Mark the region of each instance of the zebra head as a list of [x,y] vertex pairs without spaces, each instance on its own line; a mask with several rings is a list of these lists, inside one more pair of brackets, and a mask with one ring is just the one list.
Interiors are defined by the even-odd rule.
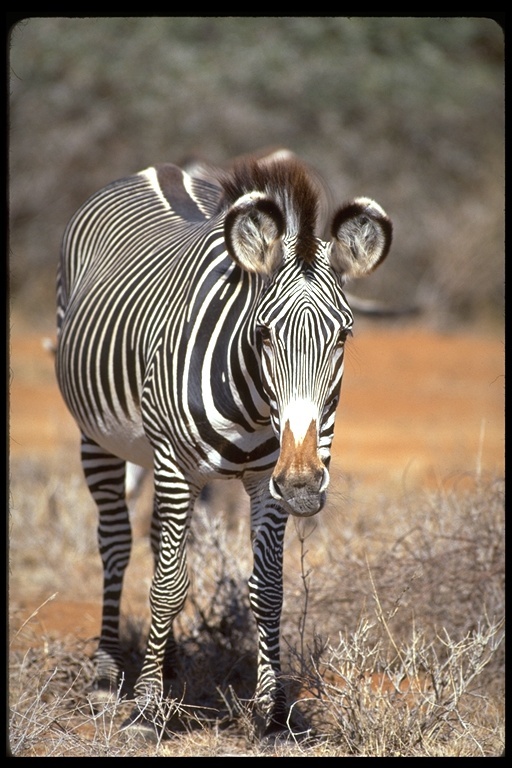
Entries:
[[254,341],[261,358],[262,383],[270,404],[271,423],[280,446],[280,453],[270,480],[270,493],[293,515],[307,517],[315,514],[324,506],[329,477],[330,454],[343,371],[344,344],[352,328],[353,316],[343,291],[344,281],[369,274],[385,257],[390,247],[392,232],[391,222],[378,204],[367,198],[358,198],[340,208],[332,218],[330,241],[315,236],[319,192],[305,168],[293,159],[287,159],[254,164],[237,171],[225,187],[232,201],[225,218],[225,240],[229,254],[243,269],[262,276],[262,287],[255,314]]

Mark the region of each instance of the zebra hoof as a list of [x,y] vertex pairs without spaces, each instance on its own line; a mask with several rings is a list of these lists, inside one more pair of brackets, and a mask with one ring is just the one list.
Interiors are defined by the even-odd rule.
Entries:
[[169,723],[168,719],[171,715],[171,708],[168,708],[165,702],[161,701],[157,703],[144,701],[141,703],[136,702],[128,718],[122,723],[121,730],[127,735],[139,736],[148,741],[155,742],[159,741],[164,737]]
[[284,734],[286,735],[290,733],[288,725],[288,709],[283,705],[278,705],[275,709],[272,715],[267,715],[262,730],[262,737],[272,739]]
[[170,735],[168,730],[169,722],[163,720],[160,714],[153,714],[146,708],[143,713],[138,709],[134,709],[129,717],[122,723],[120,734],[125,740],[134,739],[140,741],[144,741],[150,744],[159,744],[164,739],[169,738]]
[[162,723],[157,716],[150,718],[147,713],[143,713],[139,710],[134,710],[128,718],[121,724],[121,734],[126,739],[133,739],[151,744],[158,744],[162,739],[165,733],[165,723]]
[[99,681],[89,692],[87,696],[90,705],[94,712],[99,712],[104,710],[109,706],[114,704],[119,701],[118,689],[112,685],[109,681],[103,680],[105,681]]
[[125,738],[136,738],[152,743],[157,743],[187,729],[187,724],[182,718],[182,711],[171,702],[163,706],[154,707],[146,705],[142,708],[137,707],[133,709],[130,715],[121,725],[121,732]]
[[288,746],[290,743],[290,732],[285,730],[277,731],[275,730],[271,732],[263,734],[259,741],[260,747],[264,750],[273,750],[279,747]]

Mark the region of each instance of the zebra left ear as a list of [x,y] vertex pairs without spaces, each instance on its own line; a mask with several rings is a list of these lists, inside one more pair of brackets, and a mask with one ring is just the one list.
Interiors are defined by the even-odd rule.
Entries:
[[332,267],[336,272],[344,274],[348,278],[355,278],[365,276],[375,269],[386,257],[390,247],[392,238],[392,223],[382,208],[375,202],[368,198],[361,197],[341,207],[334,216],[331,229],[332,241],[330,261]]
[[261,192],[251,192],[240,197],[227,212],[224,225],[224,233],[227,250],[232,259],[245,270],[263,275],[271,275],[282,261],[282,252],[280,240],[284,232],[284,216],[277,204]]

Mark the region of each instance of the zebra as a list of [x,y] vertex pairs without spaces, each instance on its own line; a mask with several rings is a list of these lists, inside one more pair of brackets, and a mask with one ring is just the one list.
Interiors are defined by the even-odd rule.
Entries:
[[318,235],[322,191],[313,172],[297,157],[286,150],[263,157],[242,157],[228,171],[202,165],[186,170],[170,163],[156,165],[112,183],[90,197],[72,217],[64,232],[57,275],[57,321],[56,376],[62,396],[81,432],[81,462],[87,486],[98,508],[98,539],[103,568],[103,607],[100,639],[96,652],[95,707],[118,688],[122,667],[119,637],[120,598],[132,541],[125,491],[126,463],[153,470],[154,509],[150,534],[155,567],[150,590],[151,618],[144,659],[134,690],[134,708],[122,727],[151,735],[177,658],[172,623],[185,604],[188,586],[186,543],[194,503],[206,483],[215,478],[240,478],[249,497],[253,564],[247,587],[258,639],[255,709],[264,736],[287,729],[288,708],[280,663],[280,621],[283,597],[283,538],[288,517],[307,518],[317,514],[325,505],[331,446],[343,372],[344,346],[353,328],[353,315],[343,290],[346,279],[368,275],[385,259],[392,240],[392,223],[379,204],[362,196],[340,206],[331,218],[329,238]]

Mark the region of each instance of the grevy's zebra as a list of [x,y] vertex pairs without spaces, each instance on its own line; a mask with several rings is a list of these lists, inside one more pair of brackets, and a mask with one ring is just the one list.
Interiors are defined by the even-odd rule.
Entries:
[[87,483],[99,510],[99,544],[104,570],[104,596],[101,635],[97,654],[97,696],[116,687],[121,664],[118,637],[120,595],[131,546],[131,532],[124,491],[126,461],[154,470],[155,509],[152,534],[155,569],[150,595],[152,618],[144,663],[135,687],[136,705],[126,727],[148,729],[154,706],[163,694],[163,677],[171,672],[173,651],[172,621],[184,605],[188,584],[185,556],[185,542],[191,511],[202,486],[213,477],[240,477],[251,500],[253,571],[249,581],[250,601],[257,624],[259,653],[256,699],[268,733],[285,726],[287,714],[279,662],[279,627],[282,599],[282,545],[287,516],[311,517],[324,506],[336,408],[342,379],[344,343],[354,320],[342,289],[345,278],[368,274],[386,257],[391,241],[391,222],[374,201],[361,197],[338,209],[332,220],[330,241],[315,236],[320,193],[313,176],[291,153],[279,153],[262,159],[243,159],[230,172],[198,171],[194,176],[172,165],[160,165],[114,183],[92,196],[73,217],[65,231],[58,276],[58,333],[56,368],[61,392],[82,433],[81,458]]

